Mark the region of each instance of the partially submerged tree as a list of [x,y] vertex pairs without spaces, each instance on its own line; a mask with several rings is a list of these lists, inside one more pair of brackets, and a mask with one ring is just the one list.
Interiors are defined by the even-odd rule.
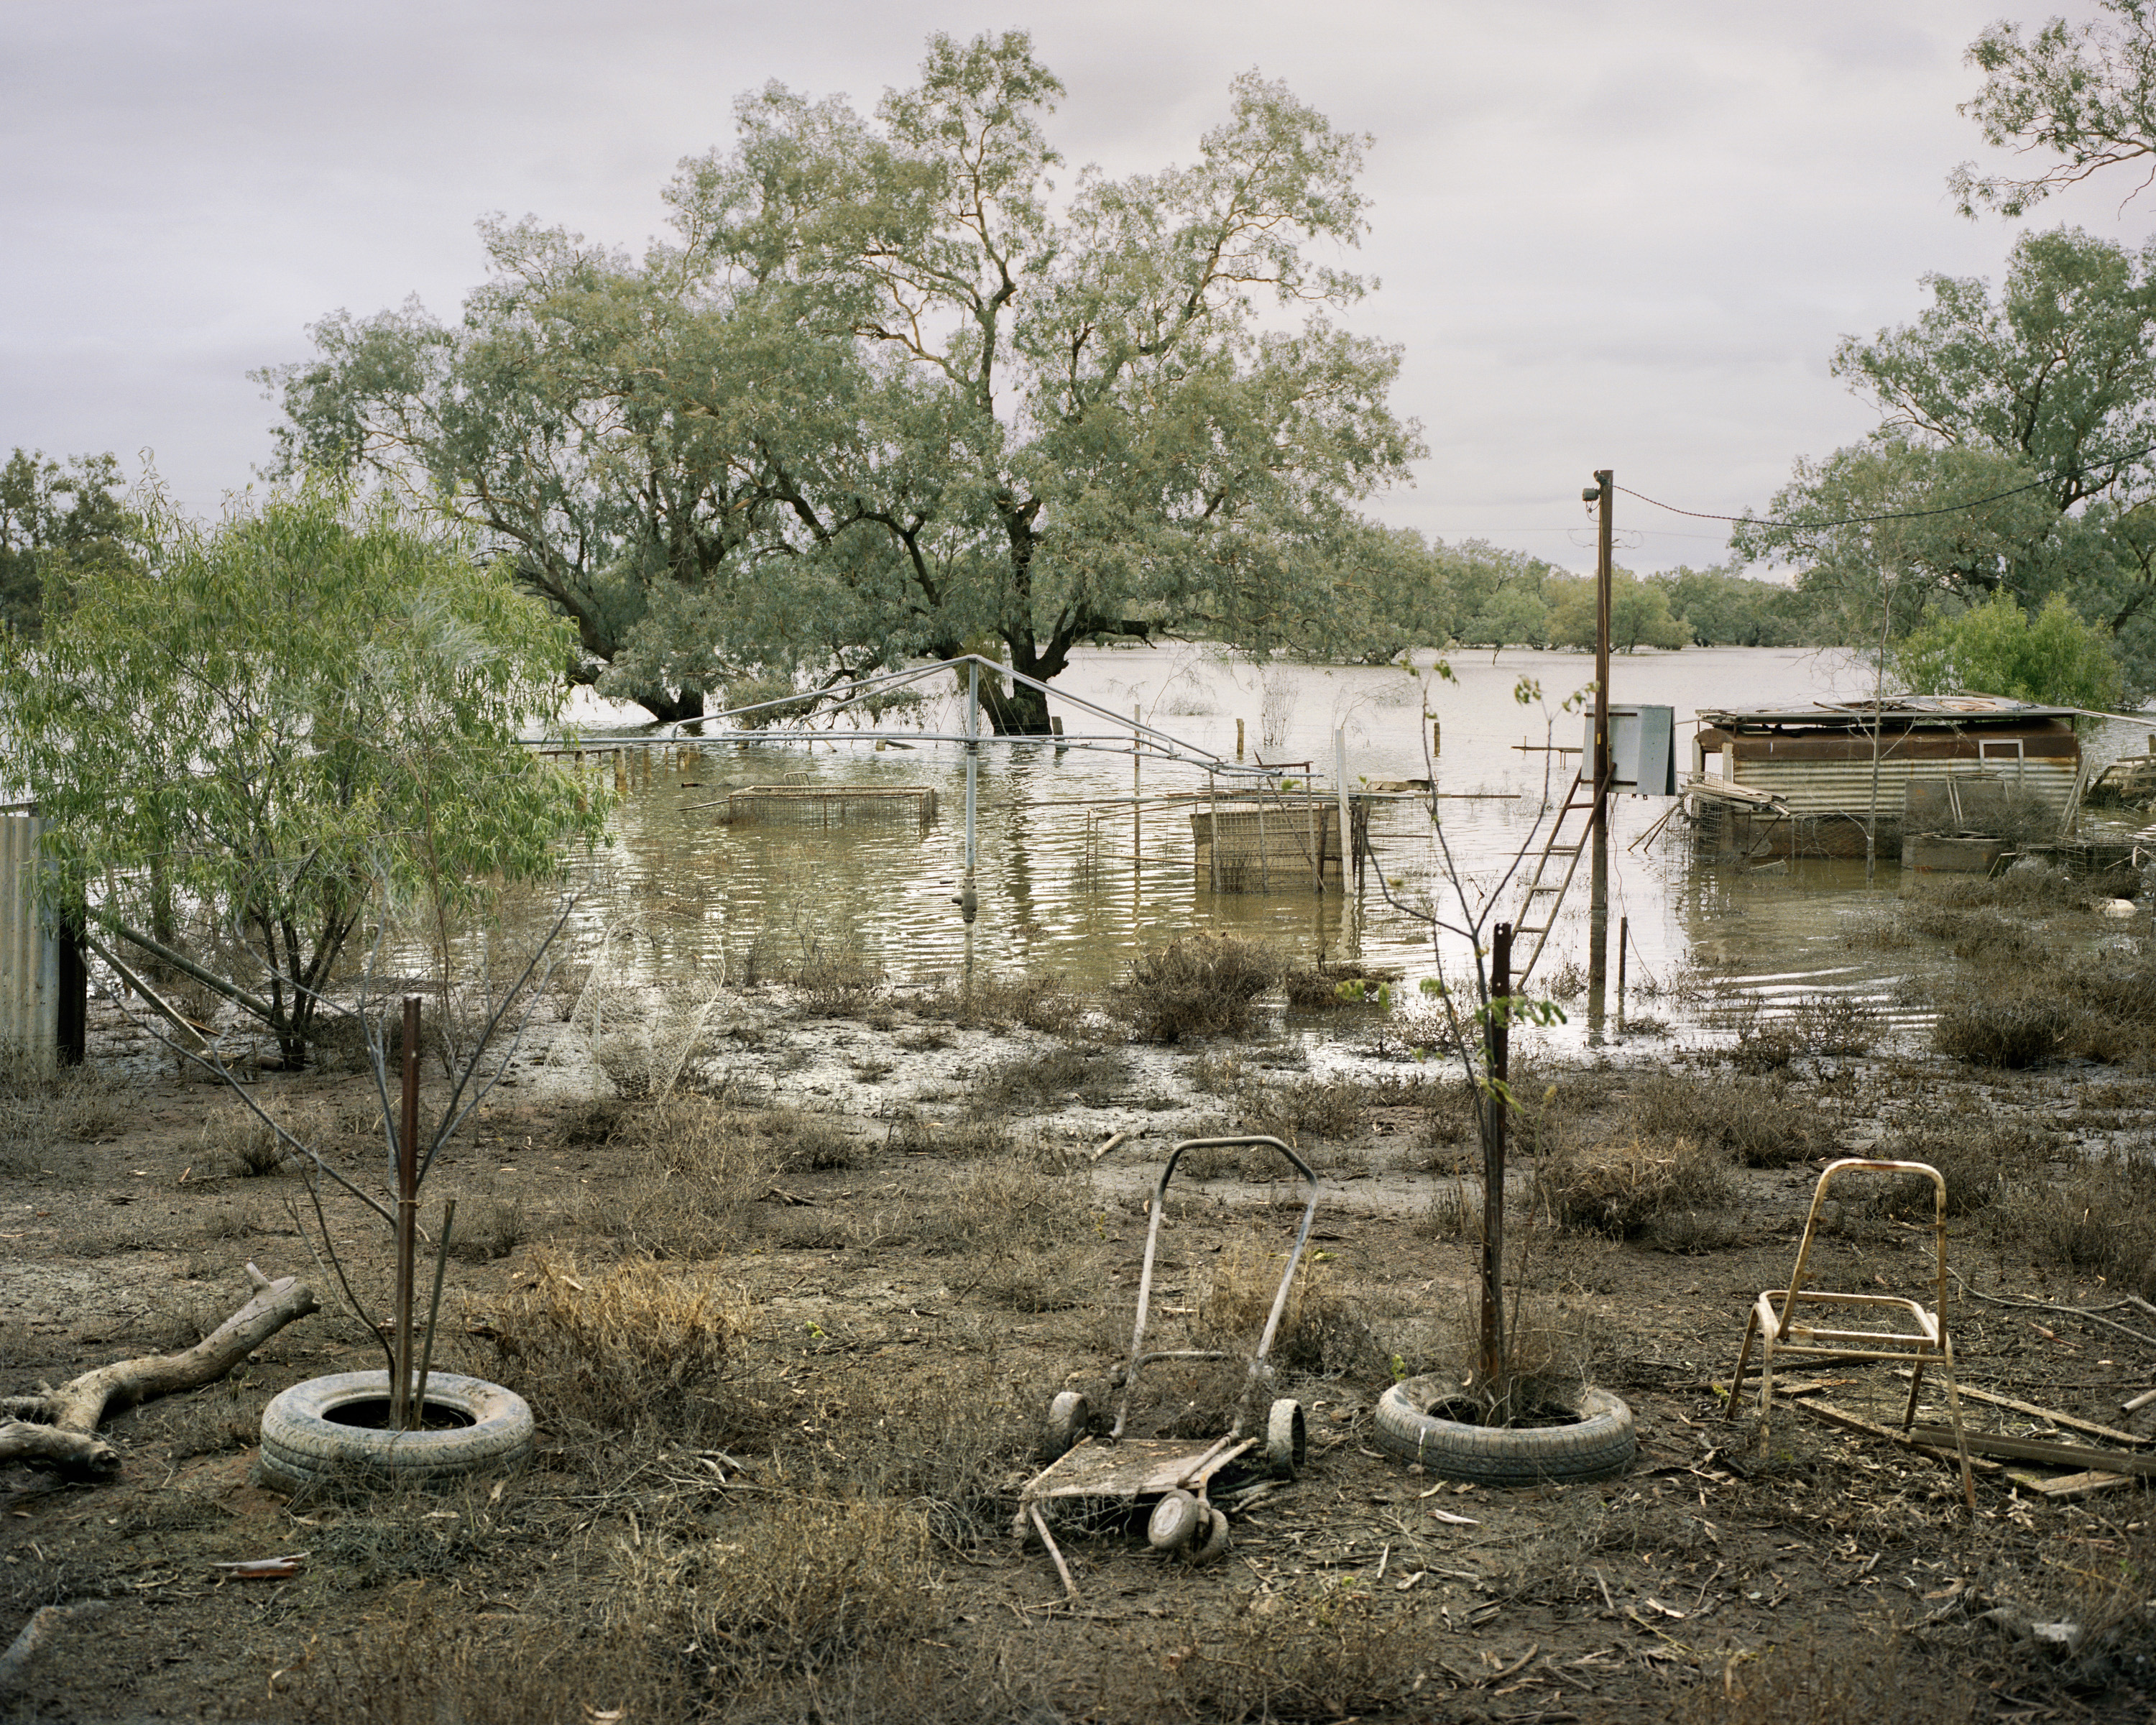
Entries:
[[[1281,85],[1245,74],[1193,165],[1116,181],[1088,168],[1060,199],[1042,121],[1062,91],[1022,33],[932,41],[919,85],[886,95],[874,119],[772,85],[740,102],[738,147],[690,162],[669,192],[679,239],[634,265],[547,229],[490,228],[497,273],[453,331],[413,311],[317,326],[318,361],[276,372],[290,459],[337,459],[441,495],[512,552],[519,579],[572,616],[600,685],[670,718],[690,716],[730,676],[783,673],[812,687],[913,653],[943,657],[994,640],[1014,670],[1047,681],[1081,643],[1182,629],[1258,650],[1289,644],[1327,605],[1353,503],[1404,475],[1420,445],[1386,404],[1399,354],[1328,322],[1366,284],[1308,255],[1317,246],[1353,245],[1365,225],[1356,178],[1366,140],[1338,131]],[[1019,686],[983,691],[998,728],[1046,732],[1045,697]]]
[[[322,994],[346,939],[369,905],[424,885],[451,894],[552,868],[562,839],[595,833],[603,812],[588,791],[518,744],[521,728],[559,712],[570,639],[562,623],[512,590],[505,572],[381,503],[357,506],[327,484],[309,484],[234,511],[212,528],[182,521],[154,495],[145,500],[148,564],[78,572],[66,607],[34,644],[12,639],[0,654],[0,773],[39,801],[62,893],[90,897],[92,921],[147,937],[263,1023],[287,1064],[301,1064]],[[234,964],[200,965],[163,938],[176,898],[218,932]]]
[[2076,617],[2061,596],[2055,594],[2033,616],[2003,592],[1987,603],[1957,616],[1936,618],[1898,644],[1893,656],[1895,671],[1912,693],[1931,694],[1976,691],[2045,704],[2106,711],[2118,701],[2119,675],[2103,631]]
[[[2026,235],[2015,244],[2004,289],[1995,297],[1982,280],[1928,277],[1934,302],[1912,324],[1839,345],[1833,369],[1881,408],[1883,422],[1871,438],[1818,462],[1802,461],[1763,520],[1742,524],[1732,541],[1740,557],[1799,565],[1801,584],[1815,593],[1895,591],[1892,634],[1905,632],[1937,595],[1979,606],[2002,590],[2029,609],[2061,593],[2079,615],[2111,632],[2129,692],[2156,688],[2156,246],[2138,253],[2073,229]],[[1878,606],[1869,598],[1860,608],[1869,624],[1844,639],[1876,639]]]

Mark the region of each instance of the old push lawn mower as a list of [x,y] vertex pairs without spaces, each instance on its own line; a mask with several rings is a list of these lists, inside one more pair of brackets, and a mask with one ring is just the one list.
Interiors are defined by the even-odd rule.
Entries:
[[[1270,1398],[1274,1374],[1268,1359],[1311,1230],[1318,1199],[1317,1177],[1300,1156],[1276,1137],[1250,1136],[1188,1139],[1173,1147],[1152,1194],[1129,1359],[1122,1368],[1114,1425],[1104,1438],[1088,1435],[1092,1408],[1085,1395],[1068,1389],[1053,1398],[1048,1413],[1047,1466],[1022,1488],[1012,1532],[1021,1539],[1037,1533],[1054,1560],[1066,1590],[1074,1599],[1078,1591],[1043,1507],[1060,1499],[1137,1509],[1151,1503],[1147,1538],[1154,1548],[1202,1563],[1224,1557],[1229,1541],[1226,1513],[1210,1501],[1213,1490],[1236,1488],[1268,1478],[1291,1480],[1304,1461],[1306,1448],[1305,1412],[1298,1400]],[[1222,1349],[1146,1350],[1150,1297],[1167,1190],[1178,1163],[1192,1150],[1214,1148],[1270,1148],[1288,1160],[1306,1184],[1307,1196],[1277,1291],[1248,1361],[1244,1386],[1229,1431],[1217,1439],[1137,1439],[1126,1436],[1132,1399],[1142,1368],[1158,1360],[1228,1360],[1240,1356]]]

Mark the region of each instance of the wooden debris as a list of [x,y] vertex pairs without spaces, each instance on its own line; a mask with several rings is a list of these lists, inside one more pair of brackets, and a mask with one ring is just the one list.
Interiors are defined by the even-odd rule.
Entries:
[[2097,1470],[2046,1476],[2010,1467],[2005,1473],[2017,1484],[2049,1497],[2062,1499],[2078,1497],[2133,1483],[2134,1476]]
[[[1970,1452],[2014,1460],[2045,1462],[2078,1469],[2096,1469],[2143,1477],[2156,1476],[2156,1455],[2133,1453],[2041,1440],[1964,1431]],[[1917,1425],[1910,1435],[1910,1440],[1921,1445],[1953,1444],[1953,1432],[1943,1427]]]
[[[2115,1442],[2132,1445],[2143,1444],[2146,1440],[2129,1433],[1962,1383],[1957,1385],[1960,1395],[2046,1421],[2061,1428],[2078,1430]],[[1907,1382],[1913,1375],[1909,1368],[1899,1368],[1894,1374]]]
[[47,1605],[36,1611],[3,1653],[0,1653],[0,1694],[3,1694],[15,1685],[23,1667],[60,1626],[70,1619],[95,1615],[107,1609],[107,1601],[90,1599],[68,1605]]
[[120,1471],[120,1453],[95,1435],[107,1411],[218,1381],[285,1326],[319,1308],[313,1291],[292,1276],[271,1281],[250,1262],[246,1269],[257,1290],[247,1303],[196,1346],[177,1354],[143,1356],[99,1367],[44,1394],[5,1399],[0,1411],[9,1417],[0,1427],[0,1464],[28,1461],[95,1478],[110,1478]]
[[[1832,1404],[1817,1400],[1806,1400],[1795,1404],[1830,1425],[1856,1434],[1881,1439],[1957,1468],[1959,1465],[1951,1430],[1922,1429],[1916,1434],[1908,1434],[1869,1420]],[[1974,1472],[1996,1473],[2001,1471],[1999,1463],[1979,1460],[1974,1435],[1969,1435],[1970,1467]]]

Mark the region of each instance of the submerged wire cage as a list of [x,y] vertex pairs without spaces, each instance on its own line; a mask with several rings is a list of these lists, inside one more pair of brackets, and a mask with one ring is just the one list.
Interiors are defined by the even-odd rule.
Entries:
[[729,824],[826,827],[910,821],[924,829],[934,819],[937,809],[937,793],[930,787],[816,787],[788,783],[744,788],[728,795],[723,819]]
[[1195,880],[1199,887],[1231,895],[1322,887],[1328,870],[1336,887],[1342,879],[1342,849],[1337,798],[1296,793],[1255,798],[1221,797],[1190,815]]

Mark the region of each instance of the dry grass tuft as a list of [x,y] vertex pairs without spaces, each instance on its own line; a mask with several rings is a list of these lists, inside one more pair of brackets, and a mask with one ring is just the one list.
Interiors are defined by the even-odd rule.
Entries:
[[1732,1658],[1717,1675],[1712,1673],[1675,1701],[1671,1717],[1683,1725],[1875,1725],[1887,1719],[1907,1725],[1964,1725],[1979,1717],[1979,1689],[1968,1674],[1927,1658],[1920,1646],[1895,1634],[1885,1637],[1845,1633],[1825,1640],[1809,1631],[1797,1639],[1763,1648],[1753,1659]]
[[554,1620],[503,1629],[459,1611],[444,1620],[424,1594],[413,1594],[403,1619],[375,1624],[351,1640],[320,1642],[298,1669],[273,1680],[273,1688],[288,1695],[296,1718],[333,1725],[531,1725],[539,1722],[586,1722],[608,1718],[657,1721],[687,1717],[690,1701],[679,1668],[640,1630],[629,1627],[582,1634]]
[[1726,1157],[1719,1152],[1681,1137],[1652,1145],[1635,1137],[1629,1143],[1560,1153],[1546,1159],[1534,1176],[1536,1194],[1560,1226],[1624,1238],[1638,1235],[1656,1218],[1724,1206],[1734,1194]]
[[700,1424],[700,1413],[738,1363],[752,1327],[746,1292],[706,1275],[675,1271],[646,1260],[630,1260],[603,1270],[582,1270],[572,1259],[543,1257],[532,1285],[485,1312],[502,1382],[557,1414],[611,1429]]
[[1379,1599],[1360,1579],[1328,1578],[1301,1584],[1291,1592],[1257,1594],[1225,1621],[1190,1620],[1178,1625],[1143,1658],[1126,1662],[1121,1678],[1143,1691],[1110,1697],[1110,1717],[1214,1720],[1312,1720],[1363,1716],[1424,1717],[1415,1698],[1433,1681],[1431,1650],[1438,1628],[1414,1605]]
[[1019,1055],[992,1068],[973,1081],[968,1102],[968,1111],[978,1116],[1060,1108],[1071,1096],[1094,1106],[1103,1104],[1129,1079],[1129,1060],[1120,1052],[1084,1045],[1063,1045]]
[[1777,1168],[1809,1159],[1830,1147],[1828,1124],[1815,1101],[1797,1096],[1782,1080],[1740,1076],[1689,1079],[1663,1073],[1641,1073],[1632,1081],[1625,1108],[1635,1134],[1645,1138],[1682,1137],[1725,1153],[1746,1167]]
[[741,1241],[752,1208],[763,1199],[786,1160],[786,1116],[738,1110],[702,1099],[679,1097],[663,1104],[623,1113],[613,1139],[621,1159],[619,1178],[588,1189],[578,1215],[584,1230],[653,1258],[714,1257]]
[[1999,1231],[2020,1241],[2039,1263],[2102,1278],[2116,1289],[2146,1298],[2156,1296],[2156,1163],[2145,1155],[2114,1151],[2097,1159],[2076,1164],[2049,1184],[2039,1179],[2017,1183],[1994,1205]]
[[1068,1034],[1077,1028],[1082,1009],[1079,1000],[1060,978],[1051,976],[1010,976],[981,973],[970,981],[915,996],[911,1009],[920,1019],[952,1024],[962,1028],[1004,1031],[1020,1027],[1047,1034]]
[[934,1635],[945,1613],[930,1559],[932,1539],[929,1518],[920,1508],[875,1497],[841,1498],[791,1491],[753,1498],[723,1525],[695,1538],[623,1541],[613,1620],[619,1631],[656,1632],[661,1645],[685,1649],[706,1683],[724,1694],[778,1679],[816,1675]]
[[1191,935],[1142,953],[1113,992],[1116,1008],[1141,1041],[1172,1044],[1188,1035],[1245,1034],[1255,1018],[1255,1000],[1279,982],[1282,963],[1270,949],[1237,936]]
[[[1340,1290],[1330,1266],[1306,1254],[1291,1282],[1270,1358],[1280,1369],[1318,1375],[1383,1375],[1387,1358],[1363,1311]],[[1221,1346],[1245,1353],[1255,1344],[1277,1296],[1286,1251],[1280,1240],[1251,1230],[1230,1241],[1215,1266],[1209,1291],[1200,1303],[1199,1324]]]

